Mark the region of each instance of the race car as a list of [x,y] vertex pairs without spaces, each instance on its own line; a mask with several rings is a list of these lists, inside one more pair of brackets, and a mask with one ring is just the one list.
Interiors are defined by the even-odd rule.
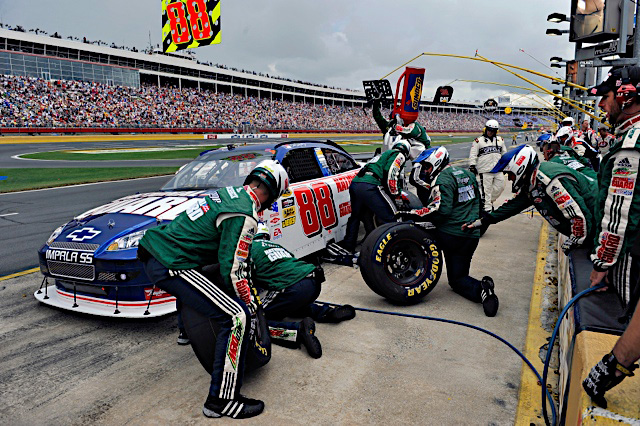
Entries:
[[[230,146],[201,153],[195,160],[182,167],[170,181],[157,192],[131,195],[85,212],[56,229],[38,252],[40,269],[45,278],[40,288],[34,295],[41,303],[65,309],[102,316],[138,318],[166,315],[175,311],[175,297],[153,286],[136,256],[138,242],[147,230],[173,219],[202,197],[230,186],[241,186],[249,172],[263,159],[279,160],[288,172],[291,184],[289,190],[268,209],[260,214],[260,219],[268,225],[272,240],[277,241],[299,258],[326,248],[328,243],[341,241],[345,236],[347,220],[350,214],[349,185],[361,166],[343,148],[332,142],[300,141],[275,144],[253,144],[245,146]],[[49,286],[48,278],[55,282]]]

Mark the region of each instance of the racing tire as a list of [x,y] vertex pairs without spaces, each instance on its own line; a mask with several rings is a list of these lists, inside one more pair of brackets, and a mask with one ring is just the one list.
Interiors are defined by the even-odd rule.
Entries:
[[362,247],[359,260],[361,274],[366,284],[376,293],[397,304],[408,305],[416,303],[425,297],[436,285],[441,275],[443,266],[442,253],[438,247],[435,237],[425,229],[413,223],[389,223],[376,228],[366,239]]
[[[206,371],[211,374],[213,370],[214,354],[216,340],[220,330],[220,327],[218,323],[206,317],[184,303],[181,308],[182,321],[191,344],[197,358]],[[263,366],[269,362],[271,354],[271,342],[266,317],[260,305],[257,312],[257,337],[248,342],[245,364],[245,371],[251,371]],[[249,331],[245,330],[245,338],[249,338]]]

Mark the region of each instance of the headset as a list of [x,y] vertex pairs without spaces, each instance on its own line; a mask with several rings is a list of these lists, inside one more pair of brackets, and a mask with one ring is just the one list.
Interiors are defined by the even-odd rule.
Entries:
[[640,86],[640,83],[634,86],[631,82],[631,80],[628,67],[624,67],[620,70],[621,72],[621,77],[620,86],[616,91],[615,99],[622,109],[623,109],[633,102],[637,96],[639,96],[638,90],[638,86]]

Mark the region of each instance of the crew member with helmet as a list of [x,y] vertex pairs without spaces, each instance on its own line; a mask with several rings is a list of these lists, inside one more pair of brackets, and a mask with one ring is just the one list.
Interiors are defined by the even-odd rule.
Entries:
[[516,195],[493,212],[471,224],[465,224],[463,228],[475,228],[500,222],[516,215],[533,205],[541,215],[559,232],[568,237],[561,248],[565,254],[580,246],[591,244],[595,229],[593,210],[595,205],[596,181],[564,165],[551,162],[540,163],[536,152],[530,145],[523,145],[504,154],[494,168],[494,173],[504,172],[512,183],[512,190]]
[[598,128],[596,139],[597,146],[596,147],[603,158],[609,151],[611,146],[615,140],[615,137],[611,133],[610,134],[606,125],[603,125]]
[[[322,266],[316,266],[298,259],[281,245],[271,241],[268,227],[260,222],[251,248],[252,280],[257,289],[264,310],[268,320],[279,320],[285,317],[295,317],[306,318],[302,321],[313,324],[313,320],[323,323],[337,323],[355,318],[356,313],[354,308],[350,305],[332,307],[328,305],[315,303],[321,291],[321,284],[325,281]],[[286,330],[275,329],[270,327],[272,337],[280,337],[286,335],[287,339],[300,346],[307,334],[297,335]],[[318,341],[319,352],[309,354],[318,359],[322,352]]]
[[479,280],[468,275],[473,255],[478,245],[481,233],[479,229],[461,230],[463,223],[472,222],[480,218],[482,210],[479,188],[474,174],[467,170],[449,165],[449,152],[443,147],[433,147],[423,152],[414,162],[419,168],[414,167],[412,174],[416,171],[414,185],[423,190],[418,192],[424,208],[397,213],[404,216],[416,216],[435,223],[438,243],[444,254],[449,284],[455,292],[475,303],[482,303],[485,315],[492,317],[496,315],[499,306],[499,302],[494,290],[494,283],[492,277],[486,276]]
[[551,162],[562,164],[575,170],[583,174],[593,180],[597,182],[597,173],[591,168],[591,164],[586,158],[578,156],[570,147],[561,146],[558,140],[547,134],[548,135],[542,135],[538,140],[540,144],[540,150],[543,154],[545,160]]
[[389,150],[395,141],[395,136],[399,136],[408,141],[411,147],[409,156],[413,159],[423,151],[431,146],[431,140],[424,127],[416,121],[404,127],[401,118],[391,116],[389,121],[385,119],[381,111],[381,98],[373,99],[373,105],[372,109],[373,117],[380,130],[384,136],[383,152]]
[[[257,214],[267,208],[287,190],[289,182],[286,171],[276,160],[266,160],[259,163],[246,178],[243,187],[227,187],[200,198],[171,222],[148,230],[139,242],[138,255],[143,262],[145,271],[156,286],[175,296],[180,303],[194,310],[219,326],[215,347],[210,389],[202,413],[208,417],[249,418],[260,414],[265,409],[262,401],[245,397],[240,392],[248,349],[255,350],[255,341],[250,342],[249,336],[256,336],[258,301],[250,285],[249,251],[257,228]],[[219,279],[213,279],[203,272],[203,267],[219,263]]]
[[501,136],[496,135],[500,126],[496,120],[491,119],[486,122],[483,134],[477,138],[472,143],[469,158],[469,170],[478,175],[482,201],[484,210],[489,212],[493,210],[493,202],[497,199],[504,189],[504,178],[501,174],[491,173],[491,171],[500,158],[503,153],[508,151]]
[[561,122],[560,127],[568,127],[573,131],[574,131],[575,121],[573,117],[569,116],[566,116]]
[[400,196],[399,180],[411,148],[409,142],[398,138],[389,151],[385,152],[371,160],[361,168],[356,177],[352,180],[349,189],[351,204],[351,214],[348,220],[345,239],[339,244],[345,249],[352,253],[355,251],[360,223],[367,209],[373,211],[381,223],[395,222],[396,205],[394,200]]
[[576,138],[574,130],[568,126],[564,126],[559,129],[555,136],[562,146],[569,147],[579,156],[589,160],[591,167],[596,171],[598,171],[600,160],[599,155],[597,150],[580,138]]
[[609,353],[592,368],[588,376],[583,382],[583,387],[595,403],[606,407],[605,392],[620,383],[625,377],[633,375],[634,364],[640,357],[640,310],[637,306],[640,295],[640,219],[640,187],[637,181],[640,168],[640,82],[640,66],[612,67],[607,80],[588,91],[591,96],[602,96],[598,106],[606,112],[608,122],[614,125],[617,140],[603,159],[599,177],[598,203],[595,210],[597,227],[595,235],[595,244],[591,257],[593,268],[590,278],[592,287],[604,281],[615,288],[627,310],[627,316],[631,318],[628,327]]

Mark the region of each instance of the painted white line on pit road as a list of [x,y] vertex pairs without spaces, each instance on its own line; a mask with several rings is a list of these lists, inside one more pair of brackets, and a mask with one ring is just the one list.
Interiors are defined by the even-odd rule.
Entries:
[[18,213],[9,213],[7,214],[0,214],[0,217],[3,217],[15,215],[20,214]]
[[55,190],[78,187],[94,185],[114,183],[128,181],[132,181],[148,179],[166,178],[173,175],[161,175],[159,176],[147,177],[143,178],[125,179],[119,180],[98,182],[92,183],[80,184],[63,186],[52,188],[47,188],[31,190],[18,191],[12,192],[0,193],[0,196],[24,193],[29,193],[42,191]]

